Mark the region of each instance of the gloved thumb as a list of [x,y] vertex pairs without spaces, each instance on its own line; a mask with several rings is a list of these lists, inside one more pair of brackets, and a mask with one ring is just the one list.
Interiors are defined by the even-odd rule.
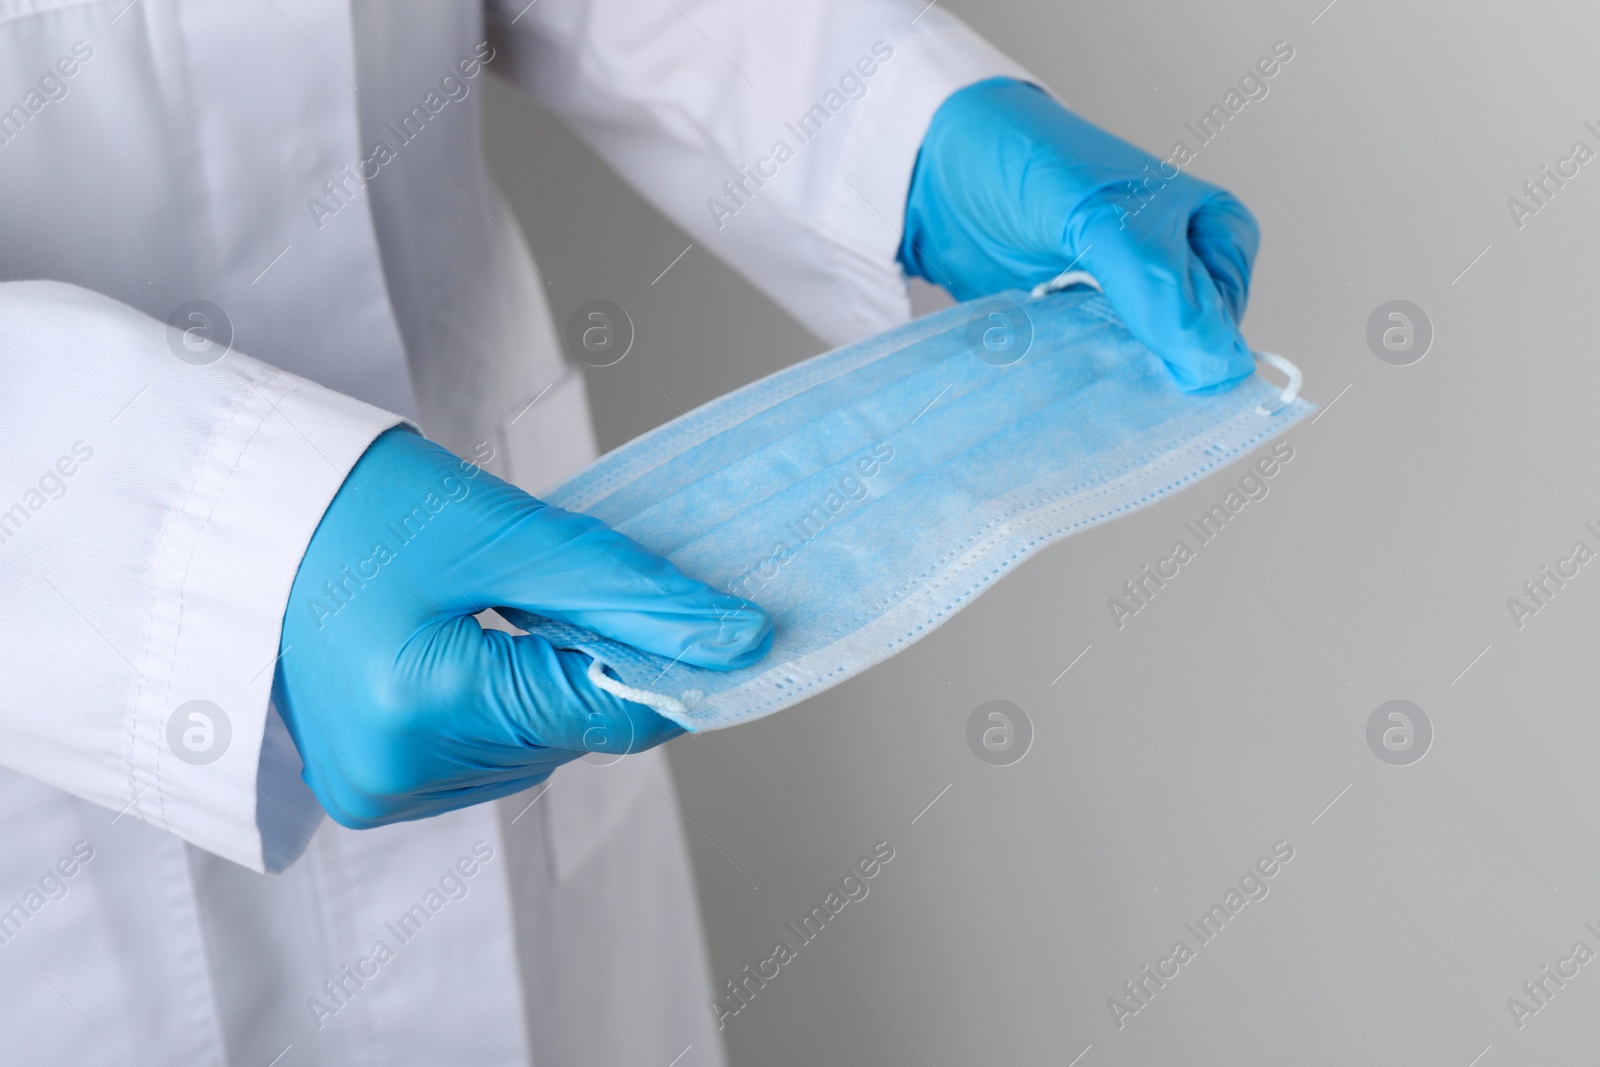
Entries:
[[552,507],[507,486],[515,496],[479,503],[489,510],[478,519],[496,524],[496,533],[454,568],[471,580],[473,600],[575,624],[641,650],[703,668],[732,669],[752,664],[766,653],[773,637],[770,617],[759,606],[684,575],[674,564],[594,518]]
[[1189,221],[1189,243],[1194,253],[1206,267],[1236,324],[1242,321],[1246,306],[1253,265],[1260,243],[1260,231],[1252,213],[1227,191],[1218,191],[1199,205]]

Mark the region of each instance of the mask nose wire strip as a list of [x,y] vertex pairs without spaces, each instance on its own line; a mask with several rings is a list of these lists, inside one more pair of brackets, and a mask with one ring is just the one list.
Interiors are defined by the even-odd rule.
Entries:
[[605,674],[604,664],[598,659],[592,659],[587,671],[587,679],[599,689],[625,700],[645,705],[670,716],[687,716],[689,708],[683,701],[668,695],[630,686]]
[[1275,415],[1294,402],[1297,398],[1303,382],[1303,374],[1297,365],[1279,354],[1263,351],[1257,351],[1252,353],[1258,362],[1267,364],[1284,373],[1288,379],[1287,385],[1280,394],[1278,407],[1270,408],[1265,404],[1258,405],[1257,410],[1259,414],[1268,416]]

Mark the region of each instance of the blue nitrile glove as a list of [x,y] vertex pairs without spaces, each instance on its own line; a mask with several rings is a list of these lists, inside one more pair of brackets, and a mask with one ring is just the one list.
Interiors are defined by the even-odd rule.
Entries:
[[392,429],[369,446],[329,506],[301,561],[285,615],[273,696],[305,763],[304,778],[331,817],[355,829],[428,816],[520,791],[544,780],[555,768],[590,751],[627,753],[657,745],[683,731],[650,709],[612,696],[589,682],[587,655],[554,649],[542,639],[482,629],[473,614],[500,605],[574,623],[641,649],[701,667],[730,669],[751,664],[771,647],[771,622],[760,607],[685,577],[676,567],[595,519],[549,506],[413,433]]
[[1048,281],[1070,266],[1092,274],[1135,337],[1163,359],[1180,387],[1190,392],[1216,392],[1251,374],[1254,360],[1239,330],[1260,233],[1251,212],[1227,191],[1193,177],[1081,119],[1035,86],[1001,77],[974,84],[952,94],[935,113],[921,148],[910,189],[900,260],[909,273],[943,286],[960,301]]

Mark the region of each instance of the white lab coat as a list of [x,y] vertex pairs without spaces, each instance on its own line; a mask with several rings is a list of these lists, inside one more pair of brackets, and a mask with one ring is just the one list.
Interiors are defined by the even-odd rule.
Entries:
[[[720,1063],[706,964],[665,762],[657,753],[558,772],[547,790],[421,822],[351,833],[321,818],[269,696],[282,614],[299,558],[327,503],[372,437],[406,417],[444,444],[535,491],[578,468],[594,452],[581,378],[561,357],[538,270],[484,168],[478,112],[485,69],[510,78],[560,113],[652,201],[828,340],[844,342],[903,321],[909,304],[894,256],[914,154],[934,108],[956,87],[1017,69],[942,10],[903,0],[108,0],[0,0],[0,634],[0,1059],[8,1063],[268,1064],[609,1063]],[[232,352],[203,364],[163,320],[196,298],[221,306],[232,329]],[[168,720],[195,699],[211,704],[210,763],[177,758]]]

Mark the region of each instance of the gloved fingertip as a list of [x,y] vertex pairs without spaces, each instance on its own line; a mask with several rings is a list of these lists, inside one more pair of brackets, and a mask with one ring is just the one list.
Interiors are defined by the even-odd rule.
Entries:
[[1206,353],[1186,356],[1178,360],[1162,357],[1180,391],[1197,396],[1213,395],[1227,391],[1254,374],[1254,358],[1248,345],[1238,337],[1223,354]]
[[697,641],[684,655],[684,660],[700,667],[721,670],[731,670],[749,666],[764,657],[770,649],[773,641],[773,625],[770,615],[755,603],[739,600],[738,606],[718,611],[716,631],[707,638]]

